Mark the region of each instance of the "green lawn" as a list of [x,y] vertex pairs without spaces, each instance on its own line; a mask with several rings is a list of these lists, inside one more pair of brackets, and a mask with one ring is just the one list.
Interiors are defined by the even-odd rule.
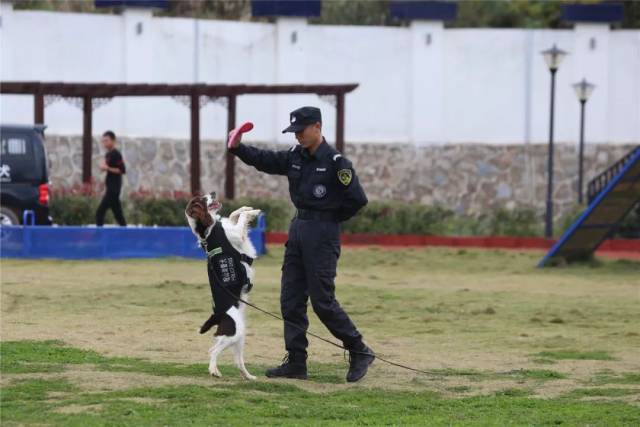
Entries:
[[[337,296],[375,351],[391,359],[430,371],[429,376],[406,371],[376,361],[362,383],[345,384],[346,363],[341,351],[311,339],[309,381],[267,380],[262,372],[283,357],[282,324],[257,312],[248,311],[249,332],[246,348],[247,368],[259,377],[256,382],[245,382],[231,363],[231,354],[223,354],[222,379],[212,378],[207,373],[207,350],[212,340],[195,332],[211,308],[204,263],[190,260],[64,261],[1,260],[2,322],[0,401],[2,425],[507,425],[640,425],[640,309],[640,262],[607,260],[563,268],[541,270],[533,268],[542,253],[445,249],[390,250],[375,248],[343,249],[337,281]],[[277,313],[282,248],[273,246],[255,265],[257,276],[251,301]],[[330,337],[310,309],[311,329],[324,336]]]

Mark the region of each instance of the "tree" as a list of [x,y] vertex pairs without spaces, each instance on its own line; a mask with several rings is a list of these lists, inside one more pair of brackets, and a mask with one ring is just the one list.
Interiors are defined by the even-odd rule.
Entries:
[[389,12],[389,1],[353,0],[331,0],[322,2],[322,8],[321,17],[310,20],[312,23],[328,25],[376,25],[380,26],[399,25],[399,22],[393,22]]
[[[492,27],[497,28],[570,28],[571,24],[563,21],[561,17],[561,8],[563,3],[572,3],[576,1],[506,0],[494,0],[490,1],[458,1],[458,15],[452,22],[447,23],[447,27],[458,28]],[[313,24],[338,25],[367,25],[390,26],[406,25],[409,23],[392,19],[389,10],[389,3],[394,0],[323,0],[321,16],[310,20]],[[194,17],[207,19],[270,21],[266,18],[252,18],[251,13],[251,0],[169,0],[168,10],[157,12],[161,16],[173,16]],[[71,0],[8,0],[13,2],[16,9],[33,9],[81,12],[115,13],[112,9],[96,9],[93,1]],[[624,18],[622,23],[614,25],[618,28],[640,28],[640,1],[625,0],[617,3],[622,3],[624,8]],[[601,3],[596,0],[584,0],[583,3]]]

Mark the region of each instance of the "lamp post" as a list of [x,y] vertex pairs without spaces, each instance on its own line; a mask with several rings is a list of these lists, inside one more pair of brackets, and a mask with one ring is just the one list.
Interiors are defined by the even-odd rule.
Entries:
[[584,140],[584,130],[585,104],[596,86],[588,82],[583,78],[581,81],[572,85],[575,91],[581,105],[580,120],[579,158],[578,161],[579,166],[578,179],[578,201],[581,205],[583,202],[583,162]]
[[545,225],[545,236],[550,239],[553,234],[553,177],[554,149],[553,143],[554,135],[554,109],[555,87],[555,76],[561,62],[568,53],[561,50],[554,44],[552,48],[541,52],[550,71],[551,75],[550,117],[548,157],[548,182],[546,206]]

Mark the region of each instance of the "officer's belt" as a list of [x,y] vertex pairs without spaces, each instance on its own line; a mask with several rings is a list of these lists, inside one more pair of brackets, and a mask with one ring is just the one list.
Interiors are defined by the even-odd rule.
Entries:
[[338,221],[338,216],[335,212],[329,211],[322,211],[303,209],[298,209],[296,213],[295,218],[305,220],[337,221]]

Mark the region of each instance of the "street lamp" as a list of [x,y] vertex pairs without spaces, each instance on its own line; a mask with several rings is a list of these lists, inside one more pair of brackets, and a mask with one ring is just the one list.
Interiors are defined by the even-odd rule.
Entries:
[[545,236],[550,239],[553,234],[553,166],[554,154],[553,150],[554,116],[555,80],[556,72],[561,62],[568,53],[561,50],[554,44],[552,48],[541,52],[548,67],[551,73],[550,117],[549,136],[548,161],[548,182],[546,206],[545,225]]
[[584,128],[585,106],[588,99],[596,86],[588,82],[583,78],[581,81],[572,85],[581,104],[580,125],[579,155],[578,191],[578,201],[581,205],[583,202],[583,162],[584,140]]

